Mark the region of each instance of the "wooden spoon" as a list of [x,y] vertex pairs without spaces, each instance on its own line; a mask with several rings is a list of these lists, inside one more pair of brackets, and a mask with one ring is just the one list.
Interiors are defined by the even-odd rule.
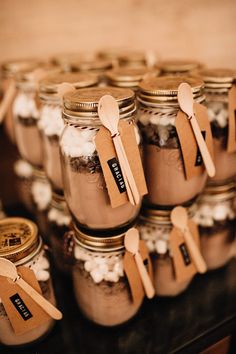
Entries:
[[140,195],[132,172],[129,163],[118,129],[119,119],[119,109],[118,105],[116,101],[112,96],[108,95],[104,95],[100,100],[98,106],[98,111],[99,117],[103,125],[110,131],[121,168],[124,179],[126,186],[128,197],[131,204],[139,204],[140,200]]
[[40,294],[18,275],[16,266],[11,262],[8,260],[4,258],[0,258],[0,275],[9,278],[15,282],[18,285],[37,303],[47,314],[53,318],[53,319],[58,320],[62,319],[62,313],[47,300]]
[[140,276],[145,290],[145,292],[148,298],[152,298],[155,294],[155,291],[153,285],[151,281],[148,273],[143,263],[142,257],[141,256],[139,252],[139,234],[137,229],[133,228],[132,228],[127,231],[127,232],[125,236],[124,242],[126,250],[133,254],[135,259],[136,264],[139,271]]
[[205,273],[207,269],[206,263],[205,262],[201,254],[199,249],[196,244],[190,231],[188,227],[188,217],[186,209],[180,206],[178,206],[173,209],[171,213],[171,220],[174,226],[181,230],[184,236],[185,241],[191,253],[192,258],[195,265],[199,273]]
[[198,145],[205,165],[207,172],[210,177],[214,177],[215,173],[215,167],[207,146],[205,141],[203,137],[199,126],[193,110],[193,96],[191,88],[189,84],[185,83],[181,83],[178,88],[178,100],[180,107],[184,113],[188,116]]

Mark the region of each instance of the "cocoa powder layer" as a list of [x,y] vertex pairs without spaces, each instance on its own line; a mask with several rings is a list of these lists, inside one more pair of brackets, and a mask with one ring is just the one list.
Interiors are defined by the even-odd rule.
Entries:
[[[33,329],[28,332],[21,335],[16,335],[13,330],[13,329],[2,304],[0,304],[0,343],[10,346],[18,346],[30,343],[35,341],[39,339],[43,336],[48,332],[49,332],[54,324],[54,320],[52,319],[37,328]],[[46,299],[50,301],[54,305],[56,305],[54,294],[51,281],[45,282],[40,282],[40,286],[43,294]]]
[[41,167],[43,163],[43,158],[42,143],[40,134],[37,125],[37,120],[30,118],[25,118],[17,117],[15,124],[15,128],[17,145],[21,157],[31,164],[36,167]]
[[129,202],[116,208],[112,208],[102,172],[87,172],[90,171],[99,171],[100,169],[99,165],[95,165],[92,160],[86,165],[84,166],[80,164],[80,159],[74,158],[71,159],[64,157],[63,167],[65,172],[64,175],[64,179],[65,197],[69,208],[72,214],[79,224],[85,227],[93,229],[104,229],[115,228],[120,226],[124,226],[127,222],[132,221],[138,214],[141,205],[132,206]]
[[193,278],[183,282],[178,282],[175,278],[173,264],[171,258],[168,256],[164,256],[164,258],[159,258],[155,255],[151,255],[152,260],[154,277],[154,284],[156,295],[163,296],[175,296],[183,292],[187,288]]
[[96,323],[105,326],[113,326],[121,324],[132,318],[137,312],[141,305],[142,301],[134,304],[132,301],[128,283],[124,277],[119,279],[118,283],[102,281],[99,285],[95,283],[87,272],[83,268],[83,262],[78,262],[73,270],[73,276],[74,290],[76,298],[81,310],[87,318]]
[[184,171],[181,153],[179,149],[160,148],[154,145],[149,144],[144,146],[144,168],[148,190],[147,199],[149,203],[157,205],[176,205],[184,203],[192,199],[202,192],[206,182],[207,176],[205,172],[202,175],[194,177],[188,180],[185,179]]

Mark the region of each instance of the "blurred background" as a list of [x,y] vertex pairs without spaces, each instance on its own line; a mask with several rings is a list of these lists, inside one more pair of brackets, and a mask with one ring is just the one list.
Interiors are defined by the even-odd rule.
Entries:
[[31,56],[45,57],[56,53],[90,51],[110,47],[127,47],[131,49],[152,50],[156,51],[158,58],[194,58],[207,63],[211,66],[221,66],[234,68],[236,64],[236,0],[170,0],[166,1],[160,0],[56,0],[0,0],[0,60],[24,58]]

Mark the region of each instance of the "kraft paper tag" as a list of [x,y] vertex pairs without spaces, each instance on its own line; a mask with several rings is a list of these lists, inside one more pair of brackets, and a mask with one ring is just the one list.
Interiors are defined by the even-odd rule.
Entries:
[[[184,163],[185,175],[187,180],[200,175],[204,172],[204,163],[198,146],[192,129],[191,124],[187,116],[184,112],[180,110],[177,115],[176,122],[176,128],[180,143]],[[194,102],[194,108],[195,116],[198,122],[201,131],[208,148],[211,155],[213,158],[213,142],[211,128],[207,113],[207,109],[202,105]]]
[[229,96],[228,94],[229,101],[228,106],[229,104],[229,116],[228,133],[227,150],[229,153],[234,152],[236,151],[236,85],[233,85],[231,89],[229,91]]
[[[0,297],[2,301],[3,305],[11,324],[16,335],[20,335],[40,326],[47,322],[51,319],[49,315],[38,305],[34,301],[28,294],[15,283],[11,280],[5,277],[0,276]],[[41,290],[38,282],[33,271],[25,266],[20,266],[16,268],[18,272],[25,281],[32,286],[35,290],[41,294]]]
[[[170,234],[170,248],[173,259],[175,277],[178,282],[182,282],[186,281],[190,279],[197,273],[197,269],[194,263],[193,263],[191,255],[186,243],[183,235],[180,229],[173,227],[173,228]],[[198,247],[200,247],[199,234],[197,225],[193,221],[189,220],[188,225],[190,231],[193,236],[196,243]]]
[[[128,279],[129,284],[131,292],[133,303],[136,304],[140,303],[143,299],[145,295],[145,292],[143,287],[142,282],[133,254],[127,251],[126,250],[123,261],[124,265],[124,270]],[[140,240],[139,243],[139,251],[145,266],[147,266],[147,270],[151,280],[153,283],[153,273],[152,266],[148,251],[146,247],[144,240]]]
[[0,104],[0,124],[1,124],[10,105],[12,103],[16,93],[16,88],[15,83],[13,79],[9,79],[4,81],[4,95]]
[[[128,202],[128,198],[124,181],[117,155],[116,154],[114,145],[109,131],[105,127],[101,127],[95,138],[96,147],[103,172],[111,203],[112,208],[120,206]],[[119,131],[124,148],[136,183],[140,196],[147,194],[147,188],[141,159],[138,145],[136,139],[133,122],[121,121],[119,123]]]

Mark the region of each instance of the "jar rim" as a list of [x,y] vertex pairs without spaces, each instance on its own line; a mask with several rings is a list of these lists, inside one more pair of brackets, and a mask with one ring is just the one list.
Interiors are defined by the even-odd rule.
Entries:
[[205,85],[205,89],[216,89],[214,90],[221,89],[228,89],[232,87],[236,80],[236,71],[231,69],[223,68],[210,68],[208,69],[203,69],[198,72],[200,76],[201,76],[203,80]]
[[165,60],[158,62],[156,66],[163,72],[165,73],[169,73],[170,75],[176,72],[181,73],[186,73],[193,70],[200,69],[203,65],[202,63],[195,60],[175,59],[168,59],[170,60]]
[[40,239],[38,235],[38,228],[36,224],[30,220],[25,218],[17,217],[7,217],[7,218],[0,220],[0,256],[8,259],[14,263],[23,259],[28,256],[37,249],[40,242]]

